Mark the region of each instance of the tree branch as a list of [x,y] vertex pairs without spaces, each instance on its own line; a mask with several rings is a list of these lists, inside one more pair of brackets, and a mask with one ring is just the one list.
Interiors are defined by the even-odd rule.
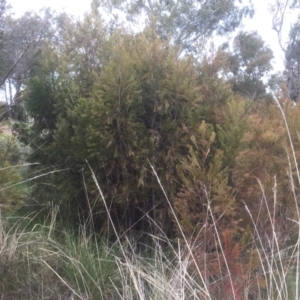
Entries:
[[2,80],[0,84],[0,87],[2,87],[2,86],[5,82],[11,73],[20,61],[22,58],[26,53],[37,37],[39,35],[45,24],[45,21],[29,43],[24,50],[20,55],[19,57],[6,74],[4,78]]

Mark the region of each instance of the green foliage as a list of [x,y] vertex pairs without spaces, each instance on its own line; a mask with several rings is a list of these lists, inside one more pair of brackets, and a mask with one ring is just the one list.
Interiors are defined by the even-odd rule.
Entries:
[[234,92],[239,94],[246,98],[249,98],[253,100],[263,99],[267,97],[272,97],[267,94],[267,86],[265,83],[265,76],[269,73],[272,68],[271,61],[273,57],[273,53],[271,49],[267,47],[259,35],[255,32],[250,33],[244,32],[240,32],[235,38],[233,44],[233,53],[228,53],[230,76],[229,82],[232,84]]
[[[210,57],[205,56],[200,63],[196,63],[196,67],[198,72],[197,80],[201,98],[200,115],[202,119],[211,124],[219,124],[224,122],[224,110],[226,110],[227,103],[234,97],[234,95],[229,84],[222,78],[221,74],[224,73],[224,66],[226,65],[227,61],[226,55],[222,55],[225,53],[219,52],[213,53]],[[199,118],[199,115],[195,117]]]
[[113,0],[103,2],[106,7],[117,9],[127,16],[128,21],[140,23],[140,18],[146,16],[146,22],[149,27],[153,28],[161,39],[168,40],[184,49],[195,50],[195,43],[205,37],[209,37],[215,34],[224,35],[235,30],[240,24],[244,16],[252,16],[254,12],[250,0],[246,5],[244,0],[243,5],[233,0],[216,0],[208,2],[203,0],[199,1],[183,0],[179,2],[174,0],[166,1],[135,1]]
[[3,51],[4,49],[4,40],[5,42],[3,27],[4,29],[5,20],[5,16],[8,12],[10,8],[10,6],[7,2],[6,0],[0,0],[0,24],[1,28],[0,35],[0,74],[3,72],[5,63],[4,62],[5,51]]
[[[204,235],[203,226],[210,227],[215,221],[211,219],[210,210],[212,211],[215,218],[218,219],[218,227],[221,231],[229,228],[234,224],[235,208],[235,200],[231,189],[228,185],[228,181],[227,176],[222,167],[223,152],[219,150],[214,152],[212,148],[216,135],[212,128],[203,121],[198,129],[197,136],[191,136],[192,143],[189,148],[189,153],[187,157],[182,159],[181,163],[178,167],[179,171],[178,173],[182,186],[180,193],[176,197],[174,204],[177,212],[181,221],[181,225],[187,236],[194,236],[201,239],[202,233]],[[213,237],[207,234],[209,230],[205,232],[207,245],[203,246],[209,248],[213,242]]]
[[57,243],[55,246],[57,254],[62,260],[59,268],[60,272],[80,294],[87,294],[90,299],[111,299],[116,292],[111,283],[112,278],[116,284],[116,267],[115,256],[120,255],[113,247],[109,252],[103,241],[99,242],[93,241],[93,237],[81,236],[78,237],[69,232],[65,232],[63,242]]
[[[25,90],[16,95],[23,100],[33,124],[15,123],[12,130],[18,139],[0,134],[0,207],[7,209],[24,204],[29,190],[31,201],[40,203],[44,210],[37,215],[44,216],[53,203],[58,205],[60,219],[64,222],[71,221],[78,232],[70,234],[53,227],[54,219],[48,227],[37,225],[31,219],[27,234],[6,235],[0,219],[0,273],[5,279],[0,285],[0,295],[8,296],[13,289],[15,297],[55,298],[58,294],[65,298],[75,296],[92,299],[121,297],[131,299],[141,295],[166,299],[165,295],[184,298],[188,295],[202,300],[206,288],[210,298],[246,298],[246,291],[255,298],[262,287],[268,289],[268,299],[273,293],[273,283],[280,280],[280,274],[271,275],[274,268],[282,272],[284,286],[287,273],[283,269],[291,264],[291,257],[286,265],[282,255],[287,243],[293,247],[297,242],[298,231],[297,198],[299,193],[297,163],[291,158],[299,158],[299,107],[286,100],[282,107],[288,118],[289,132],[296,150],[291,151],[287,136],[287,130],[276,106],[264,101],[254,102],[243,98],[270,100],[266,91],[265,77],[270,72],[272,53],[256,33],[241,33],[235,38],[233,52],[215,51],[211,45],[210,55],[197,58],[186,55],[200,37],[234,30],[247,10],[239,10],[236,1],[190,2],[130,2],[124,13],[131,11],[135,16],[147,11],[149,25],[142,33],[130,34],[124,29],[113,32],[104,26],[100,16],[100,1],[92,1],[92,12],[81,21],[75,21],[64,13],[49,21],[48,41],[41,38],[33,47],[39,53],[37,58],[30,52],[27,60],[14,70],[11,80],[25,84]],[[112,237],[110,217],[117,228],[117,240],[130,230],[139,231],[137,249],[150,248],[149,236],[159,238],[154,243],[159,252],[152,260],[140,261],[133,249],[136,245],[119,243],[123,254],[115,256],[92,235],[87,234],[99,232]],[[23,32],[22,25],[29,30],[42,22],[39,17],[28,14],[18,20],[8,19],[16,35]],[[289,44],[287,57],[297,70],[298,28],[295,24],[292,30],[294,44]],[[26,160],[32,163],[26,180],[18,167],[24,160],[23,143],[32,149]],[[173,238],[181,238],[182,230],[189,245],[179,244],[179,252],[174,251]],[[177,258],[169,260],[162,247],[165,242]],[[92,176],[91,169],[104,195],[106,208]],[[26,288],[21,290],[13,280],[16,275]],[[113,7],[121,7],[129,2],[114,1]],[[279,85],[281,78],[274,76],[274,84]],[[299,253],[298,248],[291,248],[290,254]],[[123,277],[115,278],[117,267]],[[12,107],[3,104],[3,113]],[[46,291],[40,289],[40,276]],[[55,26],[58,30],[52,37],[52,30]],[[179,279],[183,290],[178,292]],[[165,234],[163,240],[158,232]],[[158,183],[158,177],[164,189]]]
[[248,116],[248,112],[250,108],[250,103],[245,100],[241,99],[232,99],[227,105],[224,110],[224,121],[220,124],[217,125],[218,140],[220,148],[223,150],[223,164],[224,168],[227,168],[231,175],[231,171],[234,166],[236,157],[240,151],[243,138],[246,131],[248,127],[247,120]]
[[[83,220],[106,233],[111,233],[109,220],[90,172],[91,167],[107,201],[111,216],[119,231],[123,232],[130,228],[145,231],[150,227],[149,223],[154,222],[170,235],[176,234],[168,205],[153,173],[149,163],[153,165],[179,217],[182,226],[188,234],[207,223],[212,227],[214,217],[208,215],[211,210],[222,233],[225,228],[240,229],[240,220],[245,221],[243,230],[250,224],[242,212],[242,199],[247,203],[256,203],[250,199],[262,195],[256,177],[270,188],[274,172],[280,170],[285,142],[284,137],[285,131],[280,124],[280,132],[274,132],[274,126],[280,123],[273,107],[266,108],[262,103],[262,109],[267,111],[270,119],[264,121],[263,116],[252,108],[250,103],[233,93],[228,83],[222,79],[229,57],[220,51],[211,57],[205,57],[200,63],[192,57],[181,57],[179,49],[158,38],[153,28],[146,29],[143,34],[131,35],[121,31],[108,36],[98,15],[94,12],[81,22],[73,23],[69,18],[63,18],[65,43],[45,45],[38,64],[33,71],[34,76],[27,85],[25,92],[26,106],[29,114],[34,120],[34,124],[20,135],[33,149],[29,161],[41,163],[31,169],[39,176],[33,182],[33,198],[42,203],[54,202],[61,206],[61,213],[67,218],[78,221]],[[270,52],[256,35],[240,34],[239,38],[248,42],[254,40],[253,49],[246,49],[240,44],[236,56],[242,67],[242,72],[261,78],[269,68]],[[281,143],[275,148],[269,140],[278,139]],[[257,168],[257,157],[263,164]],[[268,150],[272,154],[267,157]]]
[[0,208],[6,211],[11,210],[23,204],[27,196],[27,191],[26,187],[23,182],[23,177],[21,171],[22,166],[18,164],[22,164],[21,153],[21,149],[20,145],[18,141],[15,137],[6,135],[0,133]]
[[0,296],[4,298],[23,299],[60,299],[73,297],[76,295],[82,299],[114,299],[118,293],[115,289],[121,280],[117,276],[117,257],[121,256],[115,246],[110,248],[103,240],[97,242],[95,237],[89,236],[84,229],[77,235],[69,229],[64,231],[54,218],[42,223],[38,222],[31,216],[21,217],[16,215],[5,218],[1,214],[0,227],[0,241],[1,245],[0,256],[0,274],[2,278],[0,285]]
[[[243,200],[253,215],[261,234],[271,231],[270,223],[263,219],[270,207],[273,209],[278,222],[284,222],[289,212],[289,207],[293,206],[294,201],[287,174],[284,170],[288,168],[287,153],[288,146],[286,130],[279,114],[278,108],[274,105],[267,105],[261,103],[252,107],[251,112],[248,118],[248,128],[243,137],[241,149],[235,159],[235,165],[232,171],[232,177],[238,198]],[[253,225],[241,202],[240,213],[244,229],[247,225],[251,227]],[[282,238],[284,238],[284,232],[288,228],[282,227],[283,233]]]
[[[182,161],[190,151],[191,137],[199,135],[197,128],[201,125],[201,104],[206,95],[203,90],[212,95],[210,83],[202,73],[201,78],[191,58],[178,58],[178,52],[159,40],[151,30],[136,37],[117,33],[112,36],[106,45],[108,50],[94,55],[101,56],[105,62],[101,68],[92,65],[90,87],[89,92],[85,89],[87,81],[80,77],[86,70],[75,73],[67,69],[74,67],[68,61],[81,57],[81,53],[70,55],[68,51],[61,54],[66,58],[54,72],[56,57],[51,54],[42,63],[38,72],[39,76],[32,79],[27,88],[27,109],[35,121],[31,129],[33,153],[30,159],[39,161],[53,170],[64,169],[63,173],[50,174],[49,178],[54,190],[48,184],[47,195],[59,195],[59,201],[67,210],[66,214],[78,215],[78,210],[87,217],[91,206],[97,224],[104,230],[109,230],[107,215],[103,211],[103,203],[99,202],[98,193],[87,165],[87,160],[92,168],[111,208],[111,213],[116,223],[120,223],[120,230],[128,228],[135,224],[135,228],[145,228],[147,221],[138,222],[148,211],[150,217],[169,232],[171,223],[167,221],[168,209],[160,189],[150,168],[149,161],[153,164],[166,190],[171,197],[175,196],[179,190],[177,170]],[[227,85],[219,86],[220,94],[215,93],[215,103],[225,103],[229,94]],[[41,184],[44,179],[36,182],[37,191],[45,189]],[[213,86],[217,86],[222,81],[216,77]],[[205,82],[206,87],[199,86],[199,80]],[[210,99],[206,98],[207,106]]]

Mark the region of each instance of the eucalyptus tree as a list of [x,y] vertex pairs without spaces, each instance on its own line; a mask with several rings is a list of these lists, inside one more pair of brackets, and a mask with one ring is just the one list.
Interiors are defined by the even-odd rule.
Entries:
[[200,0],[196,1],[192,0],[165,0],[161,1],[155,0],[136,0],[132,1],[124,0],[112,0],[106,2],[106,6],[110,8],[110,11],[119,11],[121,15],[125,15],[128,21],[136,25],[140,25],[144,21],[150,27],[155,29],[160,38],[170,40],[173,44],[178,45],[183,49],[194,49],[201,38],[208,38],[215,34],[222,36],[235,30],[241,23],[242,19],[246,16],[252,16],[254,12],[250,1],[222,0],[212,0],[214,1]]
[[243,96],[243,97],[255,100],[266,98],[271,98],[267,91],[268,85],[268,78],[273,67],[271,63],[273,56],[273,52],[256,32],[240,32],[235,38],[233,42],[233,52],[228,52],[228,62],[229,72],[227,75],[232,86],[233,91]]
[[10,104],[12,104],[13,97],[11,89],[15,89],[15,95],[19,95],[22,86],[28,78],[32,67],[40,50],[42,44],[46,39],[50,39],[53,34],[53,27],[51,23],[53,15],[49,10],[45,10],[44,12],[39,14],[28,12],[19,18],[14,18],[11,16],[6,17],[5,22],[5,58],[4,56],[5,67],[2,73],[1,84],[8,83],[9,91]]
[[4,41],[5,25],[5,21],[6,14],[9,10],[10,6],[8,5],[6,0],[0,0],[0,73],[3,72],[4,66]]
[[297,22],[292,27],[290,31],[288,44],[285,50],[285,71],[284,73],[286,81],[287,89],[287,94],[288,98],[296,102],[300,101],[300,17]]
[[[287,0],[277,1],[275,5],[272,7],[273,19],[273,28],[276,32],[278,36],[278,41],[282,51],[283,51],[285,58],[285,69],[283,73],[283,76],[285,80],[285,86],[283,90],[284,96],[294,101],[300,101],[300,69],[299,65],[300,57],[299,49],[300,43],[300,8],[299,1],[294,0],[292,1]],[[288,11],[292,12],[295,20],[290,27],[289,31],[289,35],[287,41],[283,41],[282,36],[283,29],[285,25],[286,20],[286,16]]]

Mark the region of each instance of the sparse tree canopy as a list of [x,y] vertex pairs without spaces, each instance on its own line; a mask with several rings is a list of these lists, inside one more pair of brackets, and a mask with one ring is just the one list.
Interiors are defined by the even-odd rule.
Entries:
[[210,37],[214,34],[220,35],[224,35],[235,30],[240,24],[242,20],[245,16],[252,16],[254,12],[250,1],[220,0],[207,1],[205,0],[196,1],[190,0],[170,0],[158,1],[154,0],[146,1],[139,1],[114,0],[107,2],[111,9],[117,8],[124,13],[129,21],[140,24],[142,18],[149,26],[155,29],[160,38],[168,40],[184,49],[193,49],[200,38],[205,38]]

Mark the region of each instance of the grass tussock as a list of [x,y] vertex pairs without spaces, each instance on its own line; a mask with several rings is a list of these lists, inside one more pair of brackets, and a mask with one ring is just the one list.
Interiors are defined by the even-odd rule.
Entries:
[[111,299],[112,286],[111,282],[116,274],[116,264],[113,252],[108,250],[104,243],[93,240],[83,232],[78,238],[72,231],[58,230],[58,225],[55,220],[55,214],[53,214],[52,219],[44,224],[34,224],[34,218],[26,217],[14,219],[2,216],[0,222],[0,270],[2,279],[0,283],[0,299]]
[[[201,246],[186,238],[176,241],[170,241],[162,232],[159,236],[148,236],[151,241],[141,247],[133,236],[119,236],[117,242],[111,243],[104,241],[92,234],[83,226],[78,234],[70,230],[62,229],[56,218],[57,209],[54,209],[50,218],[43,223],[36,222],[34,216],[21,217],[15,218],[2,215],[0,221],[0,270],[1,274],[0,291],[1,299],[158,299],[178,300],[192,299],[298,299],[299,287],[298,267],[299,263],[299,238],[292,245],[280,245],[275,223],[271,237],[254,235],[247,249],[242,249],[238,243],[234,243],[230,231],[220,236],[215,226],[216,252],[207,254],[201,251]],[[269,207],[269,218],[272,218],[272,211]],[[256,224],[249,209],[249,214]],[[249,262],[245,264],[245,256]]]

